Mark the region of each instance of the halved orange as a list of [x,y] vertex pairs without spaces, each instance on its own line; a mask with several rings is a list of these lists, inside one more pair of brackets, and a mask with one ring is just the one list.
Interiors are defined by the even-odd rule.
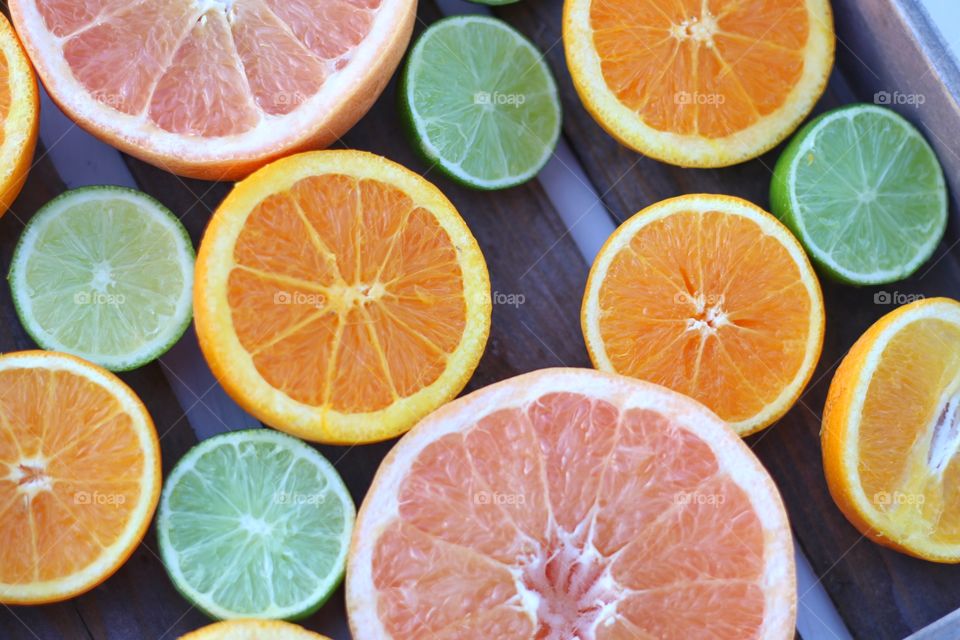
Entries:
[[5,16],[0,15],[0,215],[6,212],[17,197],[25,182],[33,159],[39,126],[39,99],[37,83],[31,66],[17,36]]
[[793,131],[812,108],[824,89],[833,63],[834,35],[829,0],[564,0],[563,37],[567,59],[574,85],[586,108],[603,128],[625,145],[654,158],[680,166],[719,167],[748,160],[775,146]]
[[231,620],[211,624],[180,637],[180,640],[330,640],[326,637],[289,622],[264,620]]
[[126,0],[10,0],[10,13],[38,72],[53,100],[85,129],[123,151],[181,175],[214,180],[238,179],[276,157],[333,143],[367,111],[388,82],[409,41],[416,10],[415,0],[152,0],[144,3]]
[[659,383],[702,402],[744,436],[772,424],[792,407],[812,375],[821,352],[825,320],[820,284],[801,246],[786,227],[768,213],[743,199],[717,195],[691,195],[660,201],[630,218],[610,237],[597,256],[589,276],[581,312],[582,328],[590,357],[596,368]]
[[960,303],[943,297],[912,302],[882,317],[851,347],[832,380],[825,407],[821,435],[825,473],[832,496],[847,518],[866,536],[879,543],[920,558],[942,562],[960,562],[960,346]]
[[348,567],[346,592],[350,624],[355,640],[430,638],[436,640],[485,640],[489,638],[611,640],[642,638],[792,639],[796,598],[792,540],[786,516],[774,483],[753,454],[720,419],[694,400],[652,384],[584,369],[547,369],[507,380],[453,401],[423,420],[393,448],[380,467],[359,512]]
[[201,348],[215,375],[238,403],[265,423],[306,439],[332,443],[358,443],[390,438],[407,430],[420,418],[459,393],[477,365],[489,332],[491,303],[489,279],[483,255],[463,219],[438,189],[416,174],[384,158],[364,152],[344,150],[306,153],[277,161],[238,184],[215,212],[198,252],[194,307]]
[[143,404],[121,380],[105,370],[72,356],[53,352],[29,351],[0,355],[0,540],[0,604],[41,604],[64,600],[85,592],[107,579],[127,560],[142,539],[157,505],[161,481],[160,449],[153,423]]

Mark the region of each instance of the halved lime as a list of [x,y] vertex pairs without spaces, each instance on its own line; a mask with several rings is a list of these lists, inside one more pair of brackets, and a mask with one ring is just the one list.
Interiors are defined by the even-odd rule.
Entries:
[[545,164],[555,148],[560,133],[561,115],[556,85],[541,53],[521,34],[500,20],[481,16],[467,15],[442,19],[428,28],[412,48],[403,71],[400,91],[402,111],[415,143],[428,160],[455,181],[478,189],[499,189],[517,185],[534,177]]
[[178,462],[165,483],[158,512],[157,531],[161,558],[177,590],[197,608],[217,619],[248,618],[297,619],[310,615],[326,601],[342,580],[356,511],[347,489],[332,465],[313,448],[298,439],[267,429],[252,429],[218,435],[196,445]]
[[931,255],[945,232],[947,216],[947,196],[943,174],[935,153],[919,132],[905,119],[889,109],[869,104],[855,104],[832,110],[811,121],[792,139],[776,164],[771,189],[771,209],[795,233],[816,265],[835,279],[857,285],[881,284],[900,280],[914,273]]
[[15,307],[24,327],[39,345],[47,349],[68,352],[115,371],[134,369],[162,355],[181,337],[191,320],[194,251],[186,230],[170,211],[145,193],[121,187],[97,186],[68,191],[42,207],[27,225],[14,252],[9,278]]

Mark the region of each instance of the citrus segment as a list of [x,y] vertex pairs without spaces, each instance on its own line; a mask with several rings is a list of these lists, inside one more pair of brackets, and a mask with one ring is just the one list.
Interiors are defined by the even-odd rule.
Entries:
[[770,193],[772,211],[790,227],[815,263],[827,274],[843,282],[861,285],[887,283],[908,277],[930,258],[946,230],[948,206],[943,171],[933,150],[920,133],[907,120],[891,110],[871,104],[853,104],[830,111],[809,123],[790,141],[776,165]]
[[724,196],[692,195],[659,202],[633,216],[614,233],[597,257],[588,280],[582,311],[583,333],[595,367],[655,382],[700,400],[745,436],[772,423],[792,406],[812,374],[822,347],[824,313],[819,283],[799,244],[776,219],[746,201]]
[[190,323],[194,252],[186,230],[168,209],[144,193],[120,187],[100,186],[70,190],[45,205],[31,219],[19,241],[11,263],[10,284],[16,309],[27,331],[44,348],[68,352],[115,371],[133,369],[159,357],[180,338]]
[[795,595],[791,541],[785,515],[772,482],[752,454],[718,418],[696,402],[655,385],[586,370],[554,369],[518,376],[450,403],[419,423],[386,457],[360,510],[348,567],[347,604],[355,639],[425,636],[444,638],[558,638],[692,637],[709,633],[721,638],[792,638]]
[[6,542],[0,550],[0,602],[11,604],[38,604],[63,600],[87,591],[112,575],[139,544],[152,516],[159,495],[160,455],[156,433],[148,413],[132,391],[110,373],[76,358],[62,354],[35,351],[8,354],[0,358],[0,493],[0,534]]
[[53,98],[71,116],[95,134],[123,150],[174,172],[207,179],[239,178],[274,158],[292,151],[333,142],[360,118],[380,93],[401,56],[412,28],[416,4],[408,0],[310,2],[267,0],[165,0],[134,3],[99,0],[41,2],[22,0],[11,5],[11,13],[28,51]]
[[387,438],[405,431],[421,416],[460,391],[476,365],[488,333],[491,301],[486,267],[476,242],[451,204],[430,183],[384,159],[357,151],[310,153],[280,161],[243,181],[219,208],[201,246],[195,302],[200,343],[216,374],[238,401],[267,423],[310,439],[345,443]]
[[462,15],[448,18],[431,25],[413,46],[403,71],[400,89],[402,112],[415,144],[428,160],[455,181],[479,189],[499,189],[517,185],[531,179],[544,166],[556,147],[561,125],[561,113],[555,82],[541,52],[521,34],[501,20],[479,15]]
[[329,640],[327,637],[307,630],[297,625],[286,622],[278,621],[246,620],[233,620],[214,623],[180,637],[180,640]]
[[343,575],[355,510],[348,491],[332,465],[311,447],[297,439],[265,428],[225,433],[201,442],[185,455],[167,479],[161,499],[157,528],[161,558],[175,586],[192,604],[214,618],[303,618],[318,609],[339,585]]
[[960,493],[955,488],[960,475],[958,409],[960,394],[960,302],[937,297],[912,303],[885,315],[858,340],[839,367],[830,388],[821,431],[825,471],[831,492],[839,507],[864,534],[880,543],[928,560],[960,562]]
[[33,158],[39,127],[39,94],[32,67],[16,34],[5,16],[0,16],[0,215],[6,212],[19,194],[26,180]]
[[830,7],[826,0],[767,0],[745,3],[734,0],[679,2],[672,0],[645,0],[639,3],[620,0],[566,0],[564,7],[563,35],[567,58],[576,89],[588,110],[604,128],[629,147],[658,159],[685,166],[725,166],[760,155],[786,137],[810,110],[825,87],[833,59],[834,39]]

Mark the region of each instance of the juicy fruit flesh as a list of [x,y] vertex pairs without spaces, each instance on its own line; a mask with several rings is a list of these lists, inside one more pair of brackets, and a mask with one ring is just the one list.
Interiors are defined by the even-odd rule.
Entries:
[[228,300],[236,333],[265,381],[299,402],[347,412],[375,411],[413,394],[436,380],[443,372],[448,356],[456,350],[466,325],[463,277],[456,247],[435,217],[396,187],[373,180],[330,174],[303,178],[288,191],[269,196],[251,212],[234,248],[235,265],[228,280]]
[[186,282],[175,237],[169,227],[147,218],[139,205],[126,199],[105,197],[79,203],[64,211],[41,232],[25,265],[25,282],[30,303],[32,319],[64,348],[80,353],[116,356],[138,352],[168,329],[176,314],[180,293],[191,284]]
[[960,455],[960,417],[957,412],[960,395],[960,328],[956,324],[936,319],[924,319],[909,324],[890,340],[870,382],[859,424],[859,478],[867,498],[886,520],[910,537],[926,538],[949,544],[960,543]]
[[345,534],[352,517],[315,463],[298,454],[294,449],[268,442],[228,442],[203,453],[175,484],[167,500],[165,528],[185,582],[219,606],[237,614],[261,615],[266,611],[301,608],[330,574],[342,570],[335,564],[342,555]]
[[62,579],[94,563],[125,531],[130,513],[139,502],[145,461],[130,417],[106,389],[71,372],[27,369],[10,369],[0,372],[0,539],[0,584],[11,585]]
[[557,134],[560,116],[552,80],[538,53],[518,40],[518,35],[507,27],[480,19],[473,19],[466,23],[447,22],[432,28],[418,53],[416,65],[412,72],[413,102],[419,130],[436,150],[437,154],[460,172],[487,181],[505,180],[527,173],[538,166]]
[[722,638],[753,637],[763,624],[765,602],[762,588],[764,533],[747,495],[722,471],[712,451],[703,441],[659,413],[643,409],[620,410],[611,404],[574,393],[552,393],[524,406],[498,410],[464,431],[443,436],[423,449],[398,489],[399,515],[386,523],[373,549],[372,577],[379,594],[378,615],[390,636],[400,638],[427,633],[433,638],[565,638],[694,637],[708,630]]
[[719,139],[742,130],[781,108],[803,73],[805,49],[810,29],[805,0],[643,0],[633,3],[622,0],[592,0],[589,17],[605,83],[623,104],[639,115],[649,127],[662,131]]
[[[10,112],[12,101],[12,94],[10,84],[10,67],[9,62],[4,54],[0,51],[0,122],[6,122],[8,116]],[[0,146],[5,141],[5,127],[0,127]]]
[[206,136],[236,135],[252,129],[262,121],[290,113],[318,92],[325,81],[348,64],[355,49],[369,33],[381,0],[327,0],[321,3],[310,0],[163,0],[131,3],[124,0],[54,0],[36,3],[47,29],[62,42],[64,57],[74,76],[97,101],[122,113],[147,119],[162,129],[173,133]]
[[616,372],[660,384],[703,402],[722,418],[733,423],[750,418],[776,400],[802,367],[810,330],[811,302],[797,265],[783,244],[748,218],[716,211],[676,213],[644,225],[612,261],[599,290],[599,330],[607,356]]
[[833,119],[817,130],[812,146],[795,161],[793,181],[795,186],[797,213],[802,220],[804,236],[834,263],[853,273],[871,274],[880,271],[897,271],[914,262],[933,237],[942,235],[946,216],[942,172],[930,148],[919,135],[897,117],[870,110]]

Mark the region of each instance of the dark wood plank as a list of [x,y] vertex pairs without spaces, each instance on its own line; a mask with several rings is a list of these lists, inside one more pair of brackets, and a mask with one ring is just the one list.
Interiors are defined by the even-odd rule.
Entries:
[[[960,297],[960,267],[957,250],[956,203],[953,199],[950,230],[933,259],[912,279],[891,286],[858,289],[823,282],[827,314],[827,332],[822,358],[811,385],[795,408],[777,424],[748,440],[780,486],[798,540],[855,638],[898,639],[960,607],[960,567],[939,565],[913,559],[868,542],[845,519],[830,499],[823,476],[819,439],[822,408],[833,371],[856,338],[875,320],[895,307],[876,303],[874,296],[883,290],[893,297],[914,295]],[[768,192],[771,172],[782,146],[751,162],[716,170],[689,170],[663,164],[620,146],[595,123],[578,100],[565,64],[560,36],[561,0],[544,0],[499,7],[495,12],[530,37],[543,51],[558,81],[565,115],[563,133],[601,195],[611,215],[618,223],[648,205],[666,197],[697,192],[738,195],[769,209]],[[872,101],[874,88],[865,94],[862,85],[848,80],[870,72],[849,48],[841,43],[838,47],[839,65],[814,113],[853,101]],[[862,22],[852,19],[860,5],[872,7],[871,20],[884,23],[886,0],[856,3],[851,0],[833,0],[840,14],[839,37],[847,42],[849,29],[856,29]],[[939,134],[957,145],[956,129]],[[916,122],[918,114],[904,114]]]

